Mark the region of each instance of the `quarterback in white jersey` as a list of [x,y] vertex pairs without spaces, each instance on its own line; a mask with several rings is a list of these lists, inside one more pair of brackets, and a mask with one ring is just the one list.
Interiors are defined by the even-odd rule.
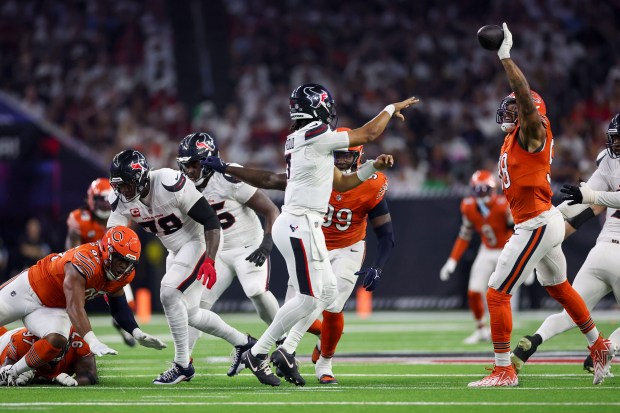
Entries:
[[[269,258],[273,245],[271,231],[273,223],[281,211],[267,196],[264,192],[229,175],[214,174],[212,169],[202,166],[200,162],[209,156],[219,156],[216,140],[209,133],[193,133],[186,136],[179,145],[177,161],[179,168],[195,185],[201,192],[218,215],[223,233],[223,244],[218,252],[215,265],[218,281],[212,288],[202,291],[201,308],[210,309],[237,276],[245,294],[252,302],[258,314],[267,325],[271,323],[279,307],[278,301],[269,290],[269,279],[270,271]],[[261,225],[257,213],[263,216],[265,221],[265,229]],[[193,344],[193,337],[190,341],[190,349]]]
[[[604,296],[610,293],[614,294],[616,301],[620,304],[620,242],[620,198],[613,200],[619,193],[606,191],[618,191],[620,187],[620,138],[617,125],[620,121],[620,113],[613,118],[608,130],[608,149],[597,156],[597,168],[587,183],[580,188],[570,185],[565,185],[561,192],[566,193],[565,200],[558,208],[566,218],[566,238],[574,233],[584,222],[606,210],[602,205],[607,206],[606,219],[595,245],[591,250],[575,278],[572,286],[583,298],[588,308],[592,310]],[[518,372],[543,342],[565,331],[574,328],[575,324],[567,313],[564,311],[548,317],[534,334],[523,337],[513,352],[512,360]],[[620,349],[620,329],[616,329],[609,337],[613,344],[616,352]],[[589,355],[584,362],[584,368],[593,373],[593,362]]]
[[160,297],[175,345],[175,355],[172,367],[154,380],[154,384],[174,384],[192,379],[194,372],[189,353],[188,325],[226,340],[234,346],[242,347],[248,344],[249,338],[224,322],[220,317],[208,310],[200,309],[201,283],[209,289],[216,283],[216,272],[214,262],[220,239],[220,224],[214,211],[202,195],[181,172],[166,168],[151,171],[144,155],[137,151],[129,149],[115,155],[110,168],[110,182],[115,192],[109,197],[112,210],[107,226],[127,225],[132,221],[158,236],[168,251],[166,262],[166,273],[161,282]]
[[[415,97],[388,106],[376,117],[361,128],[346,132],[331,131],[336,116],[334,99],[326,88],[316,84],[305,84],[295,89],[290,98],[290,116],[294,122],[284,148],[287,181],[284,206],[273,227],[274,242],[284,257],[289,274],[289,279],[297,294],[281,307],[271,325],[252,348],[243,354],[243,363],[254,373],[261,383],[276,386],[280,385],[280,380],[272,373],[267,361],[267,353],[279,338],[289,330],[287,341],[272,354],[271,359],[286,380],[297,385],[304,385],[305,381],[298,372],[294,354],[298,340],[289,338],[302,335],[319,315],[338,295],[336,279],[331,267],[322,228],[323,218],[327,210],[332,188],[344,191],[351,189],[372,176],[376,172],[391,165],[393,161],[390,155],[382,155],[375,161],[369,161],[352,174],[343,174],[334,167],[333,151],[360,145],[374,140],[382,133],[392,116],[404,119],[400,111],[418,102]],[[269,180],[268,173],[251,169],[230,167],[237,172],[242,171],[238,177],[252,185],[252,178]],[[218,158],[211,157],[202,163],[222,173],[227,167]]]

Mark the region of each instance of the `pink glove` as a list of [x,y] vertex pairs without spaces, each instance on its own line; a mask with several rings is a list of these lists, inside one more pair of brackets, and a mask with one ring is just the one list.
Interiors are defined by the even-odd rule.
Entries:
[[197,280],[201,280],[203,285],[206,285],[206,289],[211,289],[216,281],[216,271],[214,267],[214,260],[207,256],[199,268],[197,276]]

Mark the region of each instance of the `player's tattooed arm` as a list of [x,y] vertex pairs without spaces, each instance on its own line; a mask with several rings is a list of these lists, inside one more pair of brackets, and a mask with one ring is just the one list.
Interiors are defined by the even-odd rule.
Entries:
[[534,152],[543,144],[546,136],[545,130],[542,124],[540,115],[537,110],[532,99],[530,91],[530,87],[523,73],[511,58],[501,60],[507,75],[511,88],[515,94],[518,108],[518,116],[521,129],[519,138],[529,152]]

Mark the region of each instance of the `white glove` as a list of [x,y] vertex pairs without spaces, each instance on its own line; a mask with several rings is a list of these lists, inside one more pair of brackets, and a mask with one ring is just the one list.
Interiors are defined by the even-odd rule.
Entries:
[[594,191],[588,186],[586,182],[581,182],[580,185],[580,191],[583,198],[582,202],[580,203],[585,204],[589,204],[587,205],[594,204],[596,201],[596,196],[595,191]]
[[67,387],[78,386],[78,382],[72,377],[65,373],[60,373],[60,374],[52,380],[62,385]]
[[457,261],[452,258],[449,258],[443,266],[440,271],[440,277],[441,281],[448,281],[451,275],[455,270],[457,263]]
[[502,60],[510,58],[510,50],[513,45],[512,35],[508,28],[506,23],[504,21],[503,25],[504,39],[497,53],[500,60]]
[[140,328],[134,329],[132,334],[133,336],[139,344],[145,347],[159,350],[163,349],[167,347],[165,343],[153,336],[143,332]]
[[92,353],[97,356],[110,355],[117,355],[118,353],[117,351],[109,347],[105,344],[100,341],[99,340],[92,331],[87,332],[83,338],[89,346]]
[[31,382],[34,378],[35,374],[34,370],[29,370],[19,375],[15,380],[15,385],[18,386],[24,386]]

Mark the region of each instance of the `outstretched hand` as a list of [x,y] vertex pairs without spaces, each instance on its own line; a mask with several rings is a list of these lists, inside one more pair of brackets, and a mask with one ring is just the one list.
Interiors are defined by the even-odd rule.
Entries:
[[502,29],[503,28],[504,37],[503,41],[498,50],[498,57],[502,60],[510,58],[510,51],[513,45],[512,33],[509,30],[506,23],[504,21]]
[[212,156],[208,156],[207,158],[200,161],[201,165],[211,169],[220,173],[225,173],[225,171],[228,166],[229,165],[224,162],[218,157]]
[[579,187],[572,185],[564,184],[560,192],[564,194],[563,198],[565,201],[569,201],[568,205],[583,204],[593,204],[595,201],[595,195],[593,190],[588,186],[586,182],[581,182]]
[[393,166],[394,164],[393,156],[391,155],[381,154],[375,159],[373,163],[373,167],[377,170],[381,171]]
[[404,121],[404,116],[400,113],[402,110],[420,102],[419,98],[414,97],[405,100],[401,102],[395,103],[393,103],[395,110],[393,116],[396,116],[398,118],[402,121]]

